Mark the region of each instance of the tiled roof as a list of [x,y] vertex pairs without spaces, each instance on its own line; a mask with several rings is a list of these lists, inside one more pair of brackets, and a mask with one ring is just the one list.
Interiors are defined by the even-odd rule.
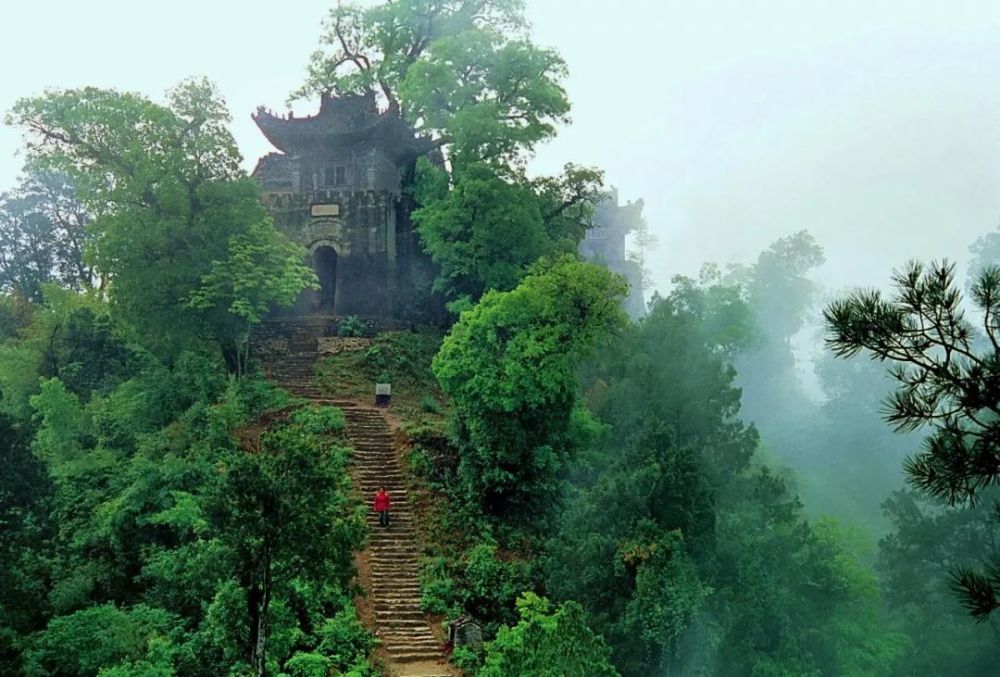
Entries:
[[295,166],[294,161],[286,155],[279,153],[270,153],[260,158],[251,175],[264,187],[287,184],[291,188]]
[[353,136],[362,136],[399,116],[395,111],[378,112],[373,96],[349,96],[341,97],[323,96],[319,114],[301,118],[291,116],[278,116],[260,106],[252,117],[265,136],[276,148],[288,152],[296,147],[313,145],[317,140],[328,140],[332,137]]
[[417,137],[412,129],[401,117],[397,108],[391,107],[384,111],[379,111],[373,95],[360,96],[324,96],[321,100],[320,110],[316,115],[307,117],[279,116],[261,107],[252,117],[267,139],[278,149],[290,155],[296,155],[303,151],[330,144],[347,143],[362,139],[368,139],[394,160],[407,156],[420,155],[431,150],[433,144],[426,139]]

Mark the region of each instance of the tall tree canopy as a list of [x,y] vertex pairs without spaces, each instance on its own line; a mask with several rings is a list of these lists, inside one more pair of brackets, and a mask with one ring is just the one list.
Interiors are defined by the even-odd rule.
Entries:
[[[230,247],[234,237],[255,237],[271,242],[271,226],[254,183],[239,169],[240,156],[227,126],[230,118],[224,102],[206,80],[187,80],[170,92],[167,105],[160,105],[136,94],[90,88],[57,92],[17,102],[7,120],[25,129],[30,162],[42,170],[57,172],[70,179],[84,208],[92,215],[93,261],[99,273],[110,278],[110,298],[117,313],[135,326],[143,326],[147,344],[165,354],[176,354],[182,346],[204,339],[218,340],[234,367],[244,320],[223,304],[188,303],[218,263],[237,253]],[[258,276],[282,278],[297,277],[301,286],[309,282],[302,272],[288,269],[302,263],[283,257],[257,257]]]
[[306,84],[293,95],[299,98],[313,94],[373,94],[390,110],[399,112],[437,151],[430,155],[434,163],[413,157],[404,169],[404,186],[417,203],[414,220],[426,251],[440,268],[433,288],[444,295],[456,314],[490,289],[511,290],[537,258],[573,252],[588,226],[603,184],[599,171],[568,165],[562,176],[530,180],[524,173],[524,161],[538,143],[555,135],[557,125],[568,120],[569,104],[562,82],[567,70],[558,54],[531,43],[521,0],[406,0],[367,7],[340,2],[326,19],[320,50],[313,55]]
[[17,189],[0,195],[0,291],[17,291],[33,301],[41,301],[43,283],[53,282],[78,290],[88,289],[95,284],[95,273],[84,254],[91,234],[86,227],[89,219],[83,206],[77,198],[75,189],[63,174],[50,171],[35,171],[30,168]]
[[577,364],[602,340],[626,321],[620,303],[625,290],[624,281],[604,268],[566,258],[551,262],[543,261],[511,292],[488,292],[476,307],[464,312],[433,361],[434,374],[455,405],[462,453],[460,473],[468,498],[492,515],[528,515],[554,493],[553,483],[572,447],[568,435],[577,400]]
[[566,74],[565,64],[555,52],[534,46],[527,37],[522,0],[404,0],[365,7],[352,3],[338,3],[327,18],[321,40],[322,48],[313,55],[307,81],[295,96],[317,93],[377,93],[386,105],[397,110],[423,134],[435,138],[439,146],[450,145],[453,158],[463,163],[486,161],[509,161],[555,133],[555,123],[565,120],[570,106],[560,81]]
[[468,167],[452,190],[428,189],[425,184],[418,193],[422,206],[412,215],[425,249],[441,269],[434,285],[459,310],[477,300],[489,289],[507,291],[514,288],[535,261],[542,257],[574,253],[590,222],[603,182],[602,172],[568,164],[562,177],[547,177],[531,181],[506,177],[483,163]]
[[741,290],[708,275],[699,281],[677,278],[671,295],[653,300],[649,315],[601,352],[587,379],[589,405],[607,430],[580,458],[565,512],[552,539],[547,581],[553,598],[579,600],[612,647],[614,664],[625,675],[672,674],[782,675],[884,674],[899,650],[899,637],[878,627],[878,600],[871,575],[859,568],[842,536],[830,527],[808,524],[788,477],[753,462],[758,433],[739,420],[740,400],[732,360],[753,336],[754,316]]

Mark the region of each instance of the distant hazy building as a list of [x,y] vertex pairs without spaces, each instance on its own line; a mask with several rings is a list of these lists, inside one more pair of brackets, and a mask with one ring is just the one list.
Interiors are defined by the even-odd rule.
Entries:
[[260,108],[252,118],[277,151],[261,158],[252,174],[262,187],[264,199],[279,229],[308,249],[321,286],[318,292],[305,292],[296,308],[297,312],[374,317],[405,317],[413,300],[412,268],[421,252],[410,218],[413,203],[401,191],[401,173],[432,148],[430,142],[417,136],[395,107],[380,111],[373,96],[323,96],[318,114],[308,117],[278,116]]
[[644,204],[642,199],[620,206],[617,189],[612,188],[596,207],[593,227],[588,230],[584,240],[580,244],[580,253],[587,260],[605,265],[611,270],[624,276],[629,284],[629,294],[625,302],[625,308],[631,318],[636,319],[645,315],[646,309],[643,293],[641,266],[627,257],[626,248],[626,237],[630,232],[640,229],[643,223],[642,211]]

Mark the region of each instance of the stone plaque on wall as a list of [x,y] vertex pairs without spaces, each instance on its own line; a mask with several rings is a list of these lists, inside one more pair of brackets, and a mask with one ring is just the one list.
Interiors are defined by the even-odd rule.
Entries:
[[339,204],[314,204],[311,208],[311,217],[335,217],[340,215],[340,208]]

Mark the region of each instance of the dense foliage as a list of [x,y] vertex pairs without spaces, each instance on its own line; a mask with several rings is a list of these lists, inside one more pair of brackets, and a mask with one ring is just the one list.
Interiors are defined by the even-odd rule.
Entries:
[[222,674],[234,670],[273,671],[302,654],[317,653],[342,670],[364,664],[370,641],[354,616],[347,585],[354,569],[349,553],[360,545],[364,528],[348,495],[345,449],[333,441],[344,420],[317,410],[298,411],[263,434],[250,454],[238,432],[268,410],[288,405],[287,397],[255,380],[227,381],[221,364],[205,356],[185,352],[171,368],[112,334],[100,348],[106,361],[124,353],[126,369],[114,384],[81,380],[65,383],[57,375],[43,380],[39,394],[30,397],[31,418],[3,418],[5,480],[3,485],[5,538],[1,556],[6,572],[0,616],[5,674]]
[[[885,299],[880,291],[862,291],[830,305],[825,314],[830,328],[832,349],[840,356],[853,356],[865,349],[876,359],[891,362],[891,373],[898,386],[888,401],[887,421],[901,430],[915,430],[926,425],[932,429],[921,451],[907,459],[905,468],[912,484],[930,496],[952,504],[975,503],[984,491],[1000,484],[1000,323],[1000,267],[991,264],[979,270],[971,286],[971,296],[981,320],[975,324],[966,317],[961,290],[954,280],[954,266],[943,262],[926,267],[914,262],[894,276],[895,294]],[[954,583],[971,614],[982,619],[1000,607],[1000,564],[991,552],[982,572],[957,562],[952,572]]]
[[8,118],[26,130],[30,161],[23,187],[0,203],[3,271],[0,335],[0,432],[4,465],[1,557],[5,572],[0,603],[0,673],[33,675],[316,674],[316,669],[368,675],[373,638],[361,627],[352,603],[353,553],[363,542],[363,521],[350,494],[343,417],[325,410],[299,409],[284,394],[251,375],[247,334],[271,307],[289,303],[314,279],[299,250],[282,239],[264,213],[257,188],[240,170],[224,106],[207,82],[189,81],[176,88],[165,107],[133,94],[90,88],[52,93],[18,102]]
[[434,373],[454,405],[461,459],[458,471],[461,490],[469,501],[476,501],[487,514],[515,517],[527,522],[542,512],[558,488],[553,484],[572,450],[571,435],[577,399],[576,365],[594,348],[596,343],[625,322],[620,303],[625,291],[624,283],[604,268],[564,258],[553,263],[543,262],[511,292],[490,292],[473,308],[463,313],[442,346],[434,362]]
[[259,314],[260,303],[289,303],[312,276],[299,257],[283,254],[255,184],[239,169],[240,156],[227,126],[230,117],[225,105],[211,84],[203,80],[187,80],[170,92],[168,105],[158,104],[136,94],[91,88],[53,92],[37,98],[18,101],[7,120],[25,130],[31,167],[63,176],[75,187],[77,200],[90,218],[87,228],[92,235],[87,257],[99,274],[109,280],[107,290],[113,311],[127,324],[144,327],[143,343],[158,355],[171,360],[182,351],[206,340],[218,343],[232,371],[239,371],[246,323]]
[[[991,675],[999,659],[1000,555],[997,551],[998,405],[998,234],[975,244],[969,320],[951,266],[911,266],[897,276],[895,296],[860,291],[827,307],[832,348],[844,357],[868,350],[875,362],[814,361],[819,398],[805,391],[797,349],[820,294],[810,275],[825,260],[820,246],[805,230],[777,241],[747,266],[706,266],[698,279],[678,277],[634,324],[622,312],[625,281],[575,255],[602,196],[603,173],[568,163],[560,177],[529,177],[525,160],[569,115],[564,62],[531,41],[521,0],[398,0],[375,5],[340,3],[331,11],[301,94],[368,94],[412,125],[424,143],[402,163],[401,209],[410,213],[429,265],[425,284],[449,303],[451,325],[380,334],[371,318],[338,318],[338,334],[371,340],[323,362],[317,384],[342,397],[369,396],[372,381],[393,382],[394,409],[411,441],[412,499],[424,550],[421,590],[425,610],[451,621],[464,614],[482,624],[484,647],[456,647],[452,660],[473,675]],[[353,605],[354,554],[364,543],[364,518],[351,487],[344,415],[329,407],[305,406],[259,378],[249,336],[262,318],[316,282],[299,249],[277,233],[240,161],[223,100],[206,80],[187,80],[161,105],[139,94],[85,87],[18,101],[7,119],[26,133],[28,163],[20,186],[0,196],[0,591],[0,674],[133,676],[207,675],[372,676],[374,640]],[[931,436],[905,466],[917,491],[901,490],[895,468],[923,425]],[[889,420],[910,434],[895,436],[877,420],[882,394],[894,385]],[[975,626],[954,595],[956,587],[981,624]]]

